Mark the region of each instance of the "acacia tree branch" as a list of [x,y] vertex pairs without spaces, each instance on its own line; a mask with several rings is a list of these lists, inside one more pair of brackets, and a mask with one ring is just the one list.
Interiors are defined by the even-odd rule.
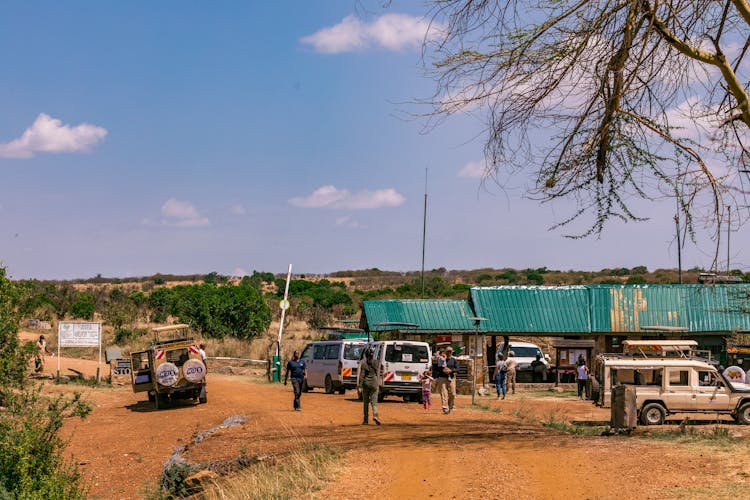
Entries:
[[730,0],[740,14],[746,23],[750,26],[750,4],[745,0]]

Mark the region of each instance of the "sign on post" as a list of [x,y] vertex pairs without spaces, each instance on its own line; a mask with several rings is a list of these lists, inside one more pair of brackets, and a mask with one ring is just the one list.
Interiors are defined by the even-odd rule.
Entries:
[[99,347],[99,355],[97,373],[97,383],[100,379],[101,365],[101,323],[97,322],[58,322],[58,378],[60,371],[60,349],[63,347]]
[[99,347],[101,338],[101,323],[85,323],[59,322],[58,342],[61,347]]

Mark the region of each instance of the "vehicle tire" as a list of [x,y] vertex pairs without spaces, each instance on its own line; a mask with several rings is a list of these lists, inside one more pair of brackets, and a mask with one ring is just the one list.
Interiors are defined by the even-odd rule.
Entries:
[[736,419],[739,424],[746,425],[750,425],[750,402],[741,405],[738,411]]
[[325,382],[324,380],[324,385],[325,393],[328,394],[332,394],[334,391],[333,383],[331,378],[330,375],[326,375]]
[[153,399],[154,405],[156,410],[160,409],[161,406],[163,406],[162,401],[162,399],[159,393],[156,393],[154,396],[154,401]]
[[198,402],[201,404],[206,404],[207,402],[207,394],[205,388],[201,388],[201,389],[198,396]]
[[385,394],[383,392],[379,392],[377,398],[378,402],[382,402],[385,398]]
[[340,395],[344,395],[346,391],[346,389],[342,384],[342,386],[338,388],[338,392]]
[[649,403],[644,406],[641,411],[641,422],[645,425],[663,425],[665,418],[665,409],[661,404],[657,403]]
[[148,397],[148,401],[152,403],[153,403],[155,399],[154,394],[150,391],[147,393]]

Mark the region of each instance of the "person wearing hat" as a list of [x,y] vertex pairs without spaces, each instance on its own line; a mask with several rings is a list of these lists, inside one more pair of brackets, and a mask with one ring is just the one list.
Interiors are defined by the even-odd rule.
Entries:
[[516,390],[516,372],[517,362],[514,351],[508,351],[508,358],[505,363],[507,369],[506,376],[506,388],[509,388],[511,390],[511,394],[515,394]]
[[458,361],[453,355],[453,349],[449,345],[445,350],[446,357],[444,366],[438,375],[437,382],[438,389],[440,392],[442,409],[444,414],[447,414],[454,409],[456,393],[456,382],[455,378],[458,371]]

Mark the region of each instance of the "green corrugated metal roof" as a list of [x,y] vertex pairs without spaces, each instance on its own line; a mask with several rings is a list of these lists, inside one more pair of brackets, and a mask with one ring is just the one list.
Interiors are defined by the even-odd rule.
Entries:
[[644,327],[685,327],[687,332],[725,332],[750,329],[750,315],[740,312],[743,306],[747,309],[750,290],[749,285],[730,285],[717,284],[713,285],[587,285],[590,293],[592,332],[642,332]]
[[428,299],[411,299],[407,300],[377,300],[363,301],[363,322],[368,330],[372,332],[390,330],[392,327],[383,327],[373,326],[379,323],[392,322],[415,323],[419,328],[404,328],[403,331],[422,333],[453,332],[458,333],[475,332],[475,323],[466,318],[474,316],[472,308],[468,300]]
[[591,285],[552,287],[542,286],[518,286],[472,287],[470,291],[471,301],[420,299],[364,301],[363,326],[373,332],[393,329],[388,327],[374,327],[376,323],[393,322],[417,323],[420,327],[411,331],[418,333],[436,333],[440,332],[471,333],[475,331],[474,322],[466,319],[473,316],[488,318],[480,323],[480,332],[518,334],[611,333],[648,332],[643,327],[670,327],[673,332],[684,327],[685,333],[750,331],[750,284],[714,284],[709,285]]
[[480,331],[487,332],[520,333],[588,333],[590,329],[588,313],[588,292],[585,286],[567,286],[559,287],[537,286],[498,286],[496,287],[471,287],[470,294],[476,315],[488,319],[481,322]]

